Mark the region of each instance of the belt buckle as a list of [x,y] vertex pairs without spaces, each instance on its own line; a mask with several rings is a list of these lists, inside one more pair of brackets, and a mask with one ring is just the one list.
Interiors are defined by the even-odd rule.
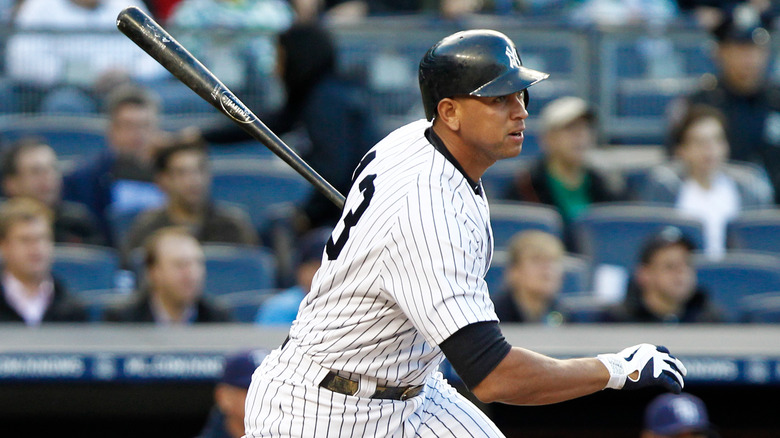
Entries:
[[417,388],[416,386],[408,386],[399,397],[400,402],[401,401],[404,401],[411,397],[410,396],[409,393]]

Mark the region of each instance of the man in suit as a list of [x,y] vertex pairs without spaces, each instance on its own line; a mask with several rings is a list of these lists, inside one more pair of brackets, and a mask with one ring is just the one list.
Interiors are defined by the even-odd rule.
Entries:
[[68,296],[65,287],[52,276],[51,269],[54,251],[53,228],[53,214],[44,204],[31,198],[17,197],[4,202],[0,207],[0,254],[3,260],[2,273],[0,280],[0,322],[22,322],[29,326],[37,326],[45,322],[87,322],[87,313],[84,307]]
[[105,319],[110,322],[148,322],[163,325],[183,325],[208,322],[229,322],[231,318],[228,312],[203,297],[205,274],[205,263],[203,250],[195,237],[191,235],[187,229],[182,227],[165,227],[156,231],[148,237],[144,246],[145,286],[129,301],[106,311]]

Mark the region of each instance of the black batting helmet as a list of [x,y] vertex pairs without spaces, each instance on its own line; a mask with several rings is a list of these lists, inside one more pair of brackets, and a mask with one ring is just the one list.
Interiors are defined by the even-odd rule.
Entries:
[[[538,82],[547,78],[549,74],[523,67],[517,50],[513,42],[505,35],[497,31],[480,29],[457,32],[443,39],[430,48],[421,60],[419,68],[419,82],[426,118],[431,121],[436,114],[437,106],[441,99],[462,95],[482,96],[486,97],[508,95],[525,89]],[[528,104],[528,93],[525,98]]]

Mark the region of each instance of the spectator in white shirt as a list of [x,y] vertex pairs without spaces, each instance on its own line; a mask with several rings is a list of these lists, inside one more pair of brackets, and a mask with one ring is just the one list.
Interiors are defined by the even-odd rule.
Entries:
[[7,50],[7,74],[17,87],[22,87],[29,95],[40,95],[40,105],[30,102],[24,109],[38,110],[51,113],[98,113],[104,97],[118,85],[133,81],[154,89],[158,94],[175,99],[178,91],[185,100],[191,95],[184,86],[172,87],[178,83],[151,57],[116,30],[117,15],[125,8],[132,6],[147,11],[142,0],[24,0],[13,19],[14,34],[9,38]]
[[655,167],[650,171],[648,182],[639,196],[646,201],[669,204],[688,215],[703,221],[705,236],[704,253],[716,258],[724,253],[726,248],[726,226],[742,209],[770,206],[773,201],[773,190],[764,169],[748,163],[727,162],[729,146],[726,136],[725,119],[717,109],[706,106],[693,106],[673,129],[671,139],[674,146],[674,158],[672,162]]

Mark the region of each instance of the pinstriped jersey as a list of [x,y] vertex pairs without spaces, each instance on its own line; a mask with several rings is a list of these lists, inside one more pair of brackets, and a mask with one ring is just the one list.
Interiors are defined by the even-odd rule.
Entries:
[[497,320],[484,278],[490,263],[493,247],[487,200],[482,190],[475,190],[458,168],[430,143],[425,134],[430,122],[420,120],[397,129],[368,152],[356,170],[340,221],[334,229],[323,256],[323,263],[291,329],[290,339],[308,356],[325,368],[369,376],[401,386],[422,384],[444,358],[438,345],[461,328],[472,323]]

